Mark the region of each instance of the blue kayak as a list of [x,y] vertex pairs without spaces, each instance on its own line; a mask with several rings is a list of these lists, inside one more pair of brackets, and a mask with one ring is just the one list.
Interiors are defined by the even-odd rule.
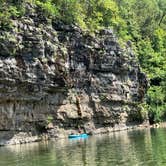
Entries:
[[72,134],[67,137],[69,138],[87,138],[88,136],[88,134]]

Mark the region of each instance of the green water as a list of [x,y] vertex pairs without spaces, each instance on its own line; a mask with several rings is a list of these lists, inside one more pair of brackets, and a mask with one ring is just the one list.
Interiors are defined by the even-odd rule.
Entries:
[[163,129],[150,129],[135,131],[128,131],[115,133],[107,135],[98,136],[94,136],[89,138],[85,140],[69,140],[51,141],[44,143],[35,143],[23,145],[0,147],[0,166],[166,166],[166,129],[162,128]]

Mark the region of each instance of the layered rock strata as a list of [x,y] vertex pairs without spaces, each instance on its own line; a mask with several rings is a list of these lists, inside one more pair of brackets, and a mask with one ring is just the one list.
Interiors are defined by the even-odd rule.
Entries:
[[131,48],[130,43],[126,45],[126,49],[122,49],[112,31],[107,29],[97,32],[93,36],[86,33],[76,26],[68,25],[56,20],[49,24],[47,23],[47,19],[39,13],[34,13],[13,21],[13,29],[6,31],[0,29],[0,145],[12,144],[36,141],[46,138],[66,137],[71,133],[76,133],[81,130],[88,133],[94,134],[126,129],[139,124],[143,123],[144,119],[137,104],[142,102],[147,88],[147,80],[145,75],[141,72],[135,56]]

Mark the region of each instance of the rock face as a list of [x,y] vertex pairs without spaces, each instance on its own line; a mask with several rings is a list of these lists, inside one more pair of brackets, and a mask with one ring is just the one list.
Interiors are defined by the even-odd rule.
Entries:
[[13,21],[13,29],[8,31],[0,30],[0,145],[12,144],[36,141],[46,138],[57,137],[67,137],[69,133],[81,131],[94,134],[130,128],[131,126],[143,123],[144,119],[137,104],[142,101],[147,88],[147,83],[146,76],[141,72],[137,61],[129,45],[126,45],[126,49],[122,50],[119,45],[116,38],[111,30],[103,30],[92,36],[82,31],[78,27],[71,25],[66,25],[59,21],[53,21],[51,25],[47,23],[47,19],[41,16],[40,13],[34,13]]

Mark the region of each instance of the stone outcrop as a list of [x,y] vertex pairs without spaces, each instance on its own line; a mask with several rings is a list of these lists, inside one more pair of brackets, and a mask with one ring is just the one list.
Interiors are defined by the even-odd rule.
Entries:
[[59,21],[55,20],[50,24],[47,23],[47,19],[39,13],[35,12],[13,21],[13,28],[8,31],[0,30],[0,145],[22,143],[40,140],[44,138],[66,137],[71,133],[80,130],[93,134],[125,129],[143,123],[144,119],[137,104],[142,101],[147,88],[147,83],[146,76],[141,72],[137,61],[133,53],[130,45],[126,45],[126,49],[121,49],[113,32],[107,29],[99,31],[93,37],[76,26],[72,25],[67,25]]

